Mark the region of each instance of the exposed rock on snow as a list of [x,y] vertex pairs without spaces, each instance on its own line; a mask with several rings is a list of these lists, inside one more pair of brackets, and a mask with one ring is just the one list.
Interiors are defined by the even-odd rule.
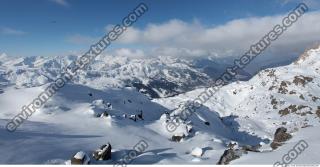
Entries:
[[292,135],[288,133],[287,134],[287,129],[283,127],[281,127],[277,129],[274,135],[274,139],[270,146],[273,148],[271,149],[276,149],[283,144],[283,143],[292,138]]
[[225,150],[223,154],[220,158],[219,162],[216,164],[221,165],[226,165],[230,163],[232,161],[236,159],[240,158],[240,156],[241,156],[243,152],[241,150],[237,149],[228,149],[226,150]]
[[171,140],[175,142],[179,142],[182,141],[183,138],[185,138],[185,134],[176,134],[172,136]]
[[[319,100],[320,88],[320,49],[310,51],[305,59],[296,64],[264,70],[248,81],[231,83],[220,88],[218,92],[194,112],[186,113],[187,119],[180,118],[180,114],[188,108],[182,107],[198,96],[204,89],[200,88],[174,97],[151,99],[132,88],[122,86],[136,80],[161,95],[174,94],[185,90],[179,90],[182,81],[186,83],[193,78],[188,78],[190,73],[183,75],[184,69],[175,74],[174,70],[180,66],[188,71],[193,70],[179,62],[170,64],[170,70],[166,70],[166,65],[162,65],[157,61],[152,65],[143,66],[142,61],[126,63],[116,61],[100,65],[98,72],[90,71],[79,74],[74,83],[67,84],[38,111],[14,133],[10,134],[0,129],[0,163],[39,164],[52,160],[52,155],[57,155],[56,159],[64,159],[69,156],[70,149],[79,147],[83,150],[95,150],[95,143],[104,143],[106,137],[118,151],[112,152],[112,161],[120,160],[137,141],[145,139],[150,147],[150,151],[140,154],[131,162],[137,164],[173,164],[190,163],[195,160],[200,164],[208,164],[214,162],[221,164],[233,163],[256,164],[271,164],[276,157],[281,158],[298,140],[307,138],[311,146],[295,161],[315,163],[320,163],[315,154],[320,147],[318,130],[319,126],[320,106]],[[0,96],[0,124],[3,128],[9,119],[15,116],[16,112],[21,110],[21,106],[28,104],[44,90],[46,85],[40,86],[43,82],[50,82],[50,75],[46,79],[36,78],[40,75],[33,67],[33,61],[43,60],[34,58],[2,62],[0,72],[0,82],[8,82],[15,86],[1,87],[4,91]],[[208,157],[190,159],[191,154],[185,154],[185,150],[193,150],[194,146],[208,146],[201,151]],[[149,67],[165,67],[159,71],[162,85],[154,89],[151,88],[150,83],[157,85],[159,81],[155,82],[148,79],[156,68]],[[94,159],[109,159],[109,149],[103,146],[93,154]],[[73,164],[84,164],[88,160],[83,153],[78,153],[73,160]],[[25,153],[42,151],[42,155],[24,154],[24,158],[11,158],[18,154],[15,150]],[[168,132],[166,126],[171,120],[179,126],[174,132]],[[50,59],[44,66],[49,71],[51,67],[60,67]],[[275,151],[271,151],[270,142],[274,138],[274,148],[281,144],[286,143]],[[227,148],[228,141],[234,141],[239,144]],[[175,83],[180,86],[172,88],[167,83]],[[274,133],[279,126],[284,126],[288,131],[281,129]],[[285,141],[292,136],[287,132],[295,132],[291,140]],[[104,118],[92,117],[96,114],[101,114]],[[250,151],[250,153],[242,158],[238,159],[241,155]],[[101,164],[110,162],[98,161],[90,162]],[[51,146],[58,149],[49,149],[44,146]],[[208,147],[216,149],[209,152]],[[205,122],[210,122],[210,126],[206,126]],[[260,148],[259,143],[266,143]],[[16,89],[17,84],[23,86]],[[136,122],[131,121],[129,117],[133,118]],[[49,112],[58,114],[44,114]],[[5,69],[10,66],[14,69]],[[87,95],[89,91],[93,96]],[[304,131],[309,133],[300,133]]]
[[317,109],[316,113],[319,118],[320,118],[320,106],[318,106]]
[[299,76],[295,76],[293,82],[296,86],[302,85],[303,87],[308,83],[314,80],[313,79],[312,77],[309,77],[301,75]]
[[105,145],[103,145],[100,147],[101,148],[93,152],[93,155],[92,155],[95,160],[107,160],[111,159],[111,152],[112,148],[110,143],[109,143]]
[[71,159],[71,163],[72,165],[76,165],[83,164],[83,165],[90,164],[90,159],[88,155],[84,152],[82,151],[80,151],[76,153]]

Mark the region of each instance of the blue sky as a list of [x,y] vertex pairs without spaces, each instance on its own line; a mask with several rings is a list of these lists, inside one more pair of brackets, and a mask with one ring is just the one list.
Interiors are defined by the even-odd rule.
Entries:
[[[9,55],[18,56],[52,56],[62,54],[66,54],[72,51],[83,51],[89,47],[91,42],[105,34],[106,30],[106,26],[120,23],[123,17],[127,15],[131,10],[141,2],[143,2],[148,5],[149,11],[140,18],[138,22],[133,25],[136,30],[145,31],[149,25],[178,25],[193,26],[200,23],[203,29],[224,25],[233,20],[251,18],[256,18],[280,15],[286,13],[295,7],[300,2],[295,0],[201,0],[197,1],[185,0],[151,0],[149,1],[123,0],[21,0],[0,0],[0,53],[4,52]],[[139,46],[138,42],[124,45],[122,42],[114,44],[115,48],[120,47]],[[312,10],[317,11],[318,7],[316,1],[308,0],[308,3],[313,3]]]

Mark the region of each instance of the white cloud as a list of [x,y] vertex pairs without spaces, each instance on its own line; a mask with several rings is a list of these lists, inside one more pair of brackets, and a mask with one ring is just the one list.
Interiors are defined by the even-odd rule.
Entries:
[[134,49],[120,48],[121,49],[116,49],[112,54],[117,57],[123,57],[121,56],[128,57],[136,57],[134,58],[140,57],[144,57],[145,55],[144,51],[138,49]]
[[25,32],[20,30],[12,29],[14,28],[4,27],[0,27],[0,34],[5,35],[23,35],[27,33]]
[[69,3],[65,0],[50,0],[53,2],[57,4],[65,7],[69,6]]
[[[214,52],[222,56],[229,55],[238,54],[247,50],[249,46],[257,42],[272,29],[275,25],[280,24],[282,19],[286,15],[276,15],[278,16],[260,17],[254,17],[234,20],[222,25],[211,27],[207,27],[197,22],[192,22],[190,23],[179,20],[171,20],[162,24],[150,24],[142,29],[131,27],[115,42],[122,44],[131,44],[144,45],[153,48],[185,48],[189,50],[204,50],[200,53],[209,52],[207,53]],[[286,31],[284,33],[268,50],[276,54],[279,53],[295,53],[302,50],[315,42],[319,41],[318,35],[320,32],[320,12],[310,12],[303,16]]]

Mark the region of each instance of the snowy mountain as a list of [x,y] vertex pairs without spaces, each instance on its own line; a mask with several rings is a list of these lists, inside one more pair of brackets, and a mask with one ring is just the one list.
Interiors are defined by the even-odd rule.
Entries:
[[[114,87],[135,87],[140,91],[154,98],[169,96],[188,91],[205,85],[213,79],[196,68],[192,67],[191,62],[184,60],[169,57],[151,58],[139,58],[121,57],[101,56],[96,60],[95,60],[89,68],[82,72],[74,79],[74,83],[77,83],[91,86],[91,87],[100,89]],[[53,80],[62,72],[64,68],[75,60],[76,60],[77,56],[71,56],[51,58],[39,57],[11,58],[5,55],[2,55],[0,61],[1,77],[1,81],[21,87],[29,87],[40,86]]]
[[[148,146],[145,150],[132,159],[130,163],[139,164],[217,164],[226,150],[236,148],[238,159],[231,161],[230,164],[273,164],[293,147],[295,143],[301,139],[305,139],[312,148],[305,151],[295,162],[300,163],[319,163],[317,156],[314,152],[320,149],[318,142],[320,138],[318,131],[320,119],[320,76],[320,47],[306,51],[298,60],[287,66],[267,69],[260,72],[248,81],[237,81],[224,86],[211,99],[185,120],[179,119],[178,114],[185,110],[187,105],[203,91],[202,87],[183,93],[179,93],[200,86],[205,86],[212,78],[202,70],[207,64],[165,57],[146,59],[136,59],[125,57],[101,57],[85,72],[80,73],[73,83],[67,84],[38,111],[37,111],[14,132],[9,132],[5,130],[6,123],[21,111],[21,107],[28,104],[44,90],[65,64],[71,63],[75,56],[69,56],[62,59],[54,59],[39,57],[14,59],[10,58],[1,62],[1,82],[5,85],[0,93],[0,148],[0,163],[43,164],[68,164],[74,155],[87,154],[93,164],[115,164],[123,161],[123,157],[127,155],[139,141],[144,140]],[[275,150],[270,144],[275,140],[275,131],[284,126],[293,137]],[[106,161],[93,159],[91,153],[104,144],[112,144],[111,159]],[[142,93],[151,89],[160,96],[179,94],[174,96],[151,99]],[[175,121],[180,124],[174,132],[166,129],[169,121]],[[21,153],[25,156],[16,156]]]
[[[72,82],[80,84],[87,85],[93,88],[104,89],[104,88],[133,87],[152,98],[166,97],[175,95],[189,91],[199,87],[203,87],[207,85],[220,75],[228,64],[222,63],[215,60],[206,59],[202,58],[193,60],[170,57],[134,58],[125,56],[116,56],[101,55],[85,70],[81,71]],[[29,87],[40,86],[56,79],[59,74],[64,71],[64,68],[76,60],[78,56],[70,55],[71,56],[49,58],[47,57],[34,57],[12,58],[4,54],[0,58],[0,63],[1,81],[3,85],[14,85],[17,87]],[[239,74],[236,79],[242,80],[246,80],[250,78],[250,74],[239,70]]]
[[[306,51],[298,60],[287,66],[265,69],[248,81],[240,81],[232,83],[223,87],[211,98],[203,105],[209,110],[217,112],[223,119],[230,118],[235,122],[237,130],[247,133],[254,136],[258,136],[271,140],[276,129],[280,127],[286,127],[290,133],[296,133],[298,137],[301,128],[315,127],[313,131],[319,127],[320,117],[320,63],[320,47]],[[153,100],[175,111],[180,108],[177,104],[184,103],[193,99],[201,94],[205,90],[203,88],[173,97]],[[272,163],[265,160],[260,162],[250,158],[246,161],[242,161],[242,164],[247,164],[251,162],[256,163]],[[235,124],[226,120],[225,122],[229,125]],[[206,119],[202,122],[210,121],[210,119]],[[316,160],[312,160],[318,163],[320,163]]]

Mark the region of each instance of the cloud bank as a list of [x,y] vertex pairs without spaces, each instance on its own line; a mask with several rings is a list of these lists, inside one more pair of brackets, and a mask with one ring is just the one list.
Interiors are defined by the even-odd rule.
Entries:
[[[162,49],[162,52],[171,52],[174,54],[181,51],[188,52],[195,52],[191,55],[213,54],[223,56],[234,56],[248,49],[250,45],[257,42],[277,24],[280,24],[282,19],[286,15],[276,15],[278,16],[259,17],[255,17],[233,20],[222,25],[208,27],[196,21],[190,23],[175,19],[159,24],[149,24],[144,28],[129,28],[116,42],[123,45],[132,44],[142,45],[146,48],[152,48],[157,50]],[[276,41],[272,45],[269,49],[269,52],[276,54],[285,54],[283,53],[291,54],[300,52],[310,45],[319,41],[318,35],[320,32],[320,12],[310,12],[303,16],[295,23]],[[165,47],[169,50],[164,51]]]

